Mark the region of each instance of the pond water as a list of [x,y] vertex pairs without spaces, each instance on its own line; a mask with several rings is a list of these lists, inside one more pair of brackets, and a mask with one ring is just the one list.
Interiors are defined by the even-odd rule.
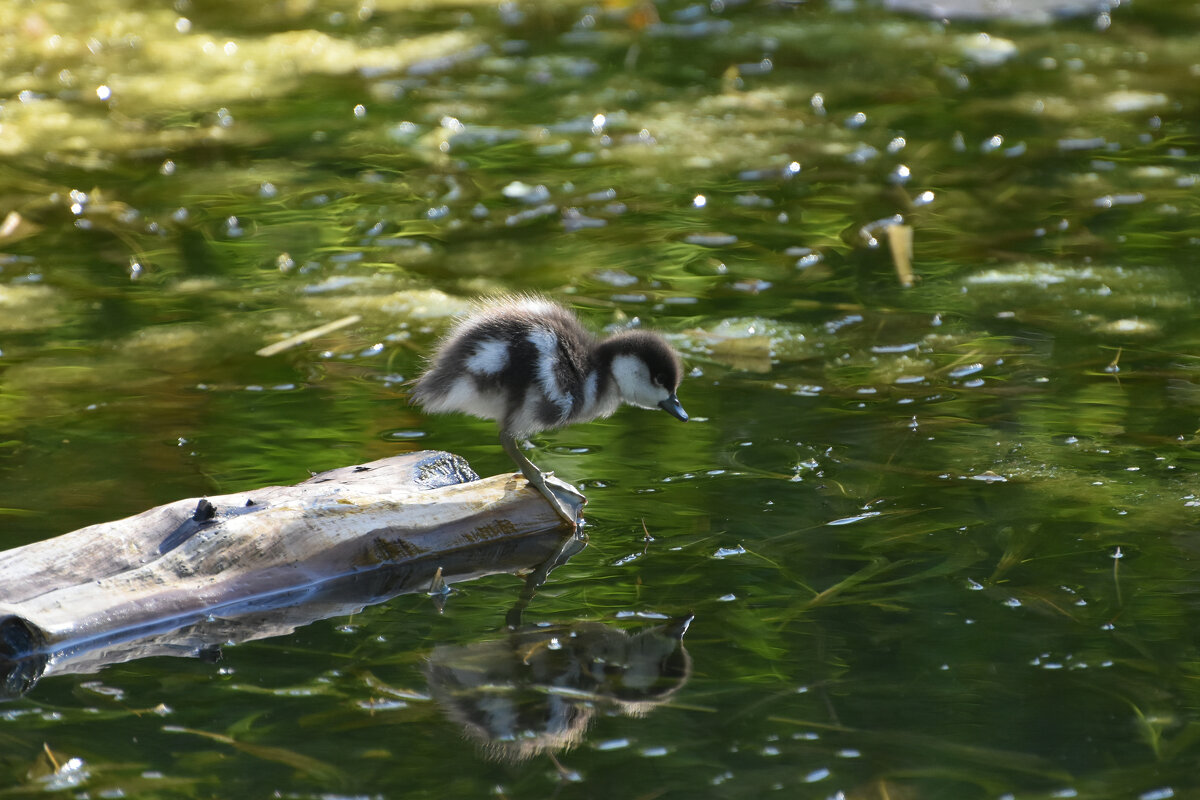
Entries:
[[[313,472],[426,448],[460,453],[483,476],[511,470],[491,423],[413,410],[405,386],[453,314],[484,293],[542,292],[574,307],[596,330],[639,323],[665,332],[685,357],[687,424],[636,409],[536,438],[532,459],[587,491],[587,547],[549,575],[511,636],[504,627],[523,585],[509,574],[458,584],[442,604],[421,591],[198,658],[153,657],[45,680],[0,707],[0,797],[440,797],[1169,798],[1200,792],[1200,546],[1197,414],[1200,409],[1200,325],[1195,318],[1200,226],[1200,2],[1012,3],[1031,17],[944,19],[959,3],[806,2],[361,1],[0,3],[0,215],[0,547],[14,547],[178,499],[300,481]],[[555,683],[595,658],[629,663],[619,692],[593,676]],[[266,344],[355,314],[359,319],[275,356],[255,355]],[[910,230],[913,280],[901,268]]]

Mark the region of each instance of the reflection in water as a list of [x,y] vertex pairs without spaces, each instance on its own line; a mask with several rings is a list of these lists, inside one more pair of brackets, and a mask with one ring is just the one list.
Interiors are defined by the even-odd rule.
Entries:
[[0,660],[0,701],[26,695],[44,675],[95,672],[110,664],[163,655],[219,660],[221,645],[283,635],[318,620],[349,615],[404,593],[428,592],[443,600],[449,584],[498,573],[524,575],[524,587],[505,617],[508,633],[504,638],[458,646],[435,647],[425,668],[432,696],[446,714],[495,757],[518,760],[578,745],[597,709],[608,708],[636,717],[667,701],[689,679],[691,660],[681,641],[693,617],[681,617],[633,634],[599,622],[524,625],[521,615],[550,572],[587,546],[583,536],[555,531],[501,542],[466,553],[443,553],[436,562],[431,559],[377,568],[301,589],[228,605],[181,627],[177,618],[155,626],[75,643],[50,652],[38,649],[31,633],[16,616],[0,621],[0,652],[31,653],[23,658]]
[[688,681],[692,662],[681,640],[693,618],[687,615],[632,635],[615,627],[595,622],[526,626],[511,631],[504,639],[461,646],[437,646],[426,667],[431,694],[447,715],[496,758],[516,761],[578,745],[597,709],[607,707],[631,716],[642,716],[674,695]]

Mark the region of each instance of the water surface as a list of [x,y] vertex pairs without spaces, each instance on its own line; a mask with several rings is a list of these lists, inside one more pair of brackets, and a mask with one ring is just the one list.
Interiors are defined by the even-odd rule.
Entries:
[[[668,333],[690,370],[679,394],[693,422],[635,410],[537,438],[532,458],[587,490],[589,547],[551,574],[522,617],[553,636],[513,640],[504,630],[523,583],[503,575],[458,585],[443,605],[420,592],[197,659],[156,657],[48,679],[0,709],[0,784],[8,796],[565,797],[1116,797],[1158,800],[1197,791],[1197,415],[1200,387],[1194,270],[1200,250],[1197,92],[1200,4],[1149,0],[1039,20],[942,20],[872,3],[292,3],[263,6],[179,1],[175,4],[4,4],[0,122],[4,224],[0,246],[0,546],[16,546],[185,497],[300,481],[313,472],[428,447],[462,454],[481,475],[511,470],[489,422],[423,415],[407,405],[405,386],[452,315],[478,294],[536,290],[572,305],[596,329],[642,323]],[[632,696],[593,681],[567,700],[550,675],[640,654],[669,666]],[[355,313],[361,320],[273,357],[255,355],[263,345]],[[912,227],[914,285],[905,288],[888,242],[893,226]],[[523,716],[489,745],[465,709]],[[494,694],[446,690],[447,663],[499,687]],[[682,652],[668,645],[691,615]]]

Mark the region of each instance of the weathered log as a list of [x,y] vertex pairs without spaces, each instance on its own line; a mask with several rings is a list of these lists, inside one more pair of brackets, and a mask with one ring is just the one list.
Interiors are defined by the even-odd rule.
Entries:
[[[294,486],[277,486],[211,498],[180,500],[122,520],[96,525],[51,539],[0,553],[0,660],[41,662],[32,670],[39,675],[61,661],[97,666],[170,648],[194,651],[210,639],[201,629],[217,630],[228,640],[274,635],[323,616],[345,613],[380,596],[416,590],[416,581],[428,582],[439,566],[447,583],[492,572],[526,572],[554,553],[557,544],[574,535],[544,498],[516,474],[479,480],[463,459],[446,453],[422,452],[325,472]],[[232,636],[220,623],[283,608],[298,609],[293,613],[274,615],[265,633],[262,624]],[[9,690],[22,691],[27,676],[9,678]]]

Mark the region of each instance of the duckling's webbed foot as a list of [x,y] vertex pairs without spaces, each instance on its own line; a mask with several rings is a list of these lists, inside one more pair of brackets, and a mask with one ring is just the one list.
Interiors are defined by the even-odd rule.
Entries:
[[576,505],[586,504],[587,500],[586,496],[578,489],[570,483],[556,477],[552,471],[541,473],[547,485],[555,492],[561,494],[565,494],[575,499]]
[[579,491],[569,484],[547,473],[541,473],[535,470],[534,474],[524,473],[527,480],[548,500],[560,517],[572,527],[576,527],[579,523],[578,510],[586,500]]
[[578,510],[586,501],[585,496],[570,484],[542,471],[521,453],[515,439],[507,433],[501,433],[500,440],[505,450],[517,465],[529,484],[545,497],[561,518],[573,527],[579,524]]

